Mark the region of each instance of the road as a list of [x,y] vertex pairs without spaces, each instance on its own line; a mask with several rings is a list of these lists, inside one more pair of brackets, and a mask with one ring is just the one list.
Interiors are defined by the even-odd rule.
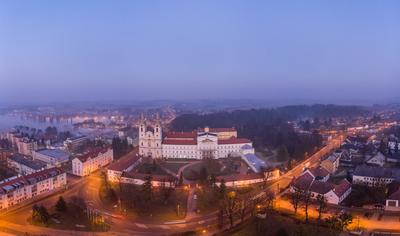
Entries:
[[[206,229],[212,225],[215,225],[217,221],[216,213],[212,213],[197,217],[194,213],[186,221],[176,222],[167,222],[159,224],[155,224],[138,219],[134,221],[126,219],[115,209],[106,209],[102,204],[98,194],[102,182],[100,173],[99,171],[89,176],[79,180],[74,180],[75,182],[73,186],[61,193],[57,193],[39,203],[46,206],[53,206],[60,196],[67,198],[74,196],[78,196],[87,200],[88,206],[99,211],[106,215],[115,217],[109,217],[111,221],[111,231],[107,232],[107,235],[167,235],[172,233],[193,230],[199,230]],[[74,231],[63,231],[33,226],[28,224],[26,220],[31,215],[31,205],[27,205],[4,218],[0,220],[0,229],[21,229],[21,232],[38,233],[61,236],[62,235],[93,235],[93,233],[78,233]],[[294,177],[298,177],[302,172],[304,167],[317,165],[322,157],[338,147],[343,139],[343,136],[338,136],[333,139],[323,148],[309,158],[292,169],[283,175],[269,187],[272,191],[276,192],[280,189],[286,188]],[[95,233],[95,235],[101,235],[105,233]]]

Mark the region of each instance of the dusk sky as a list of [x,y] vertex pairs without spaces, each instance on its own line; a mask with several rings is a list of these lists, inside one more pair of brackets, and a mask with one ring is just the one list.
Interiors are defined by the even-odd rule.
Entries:
[[142,100],[165,99],[230,99],[235,98],[340,103],[379,102],[400,101],[400,1],[281,1],[71,1],[10,1],[0,1],[0,103]]

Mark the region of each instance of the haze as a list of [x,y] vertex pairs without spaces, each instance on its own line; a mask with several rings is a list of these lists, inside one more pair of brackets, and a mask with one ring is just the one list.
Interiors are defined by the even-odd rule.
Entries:
[[218,1],[10,1],[0,2],[0,102],[7,103],[170,99],[255,99],[341,103],[378,102],[399,102],[400,76],[400,1],[306,1]]

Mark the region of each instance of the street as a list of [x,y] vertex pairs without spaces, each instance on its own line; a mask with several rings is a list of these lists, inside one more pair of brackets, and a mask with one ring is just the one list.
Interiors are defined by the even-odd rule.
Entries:
[[[177,232],[208,229],[211,225],[216,225],[217,219],[216,212],[201,216],[198,216],[192,211],[194,202],[193,199],[193,189],[189,195],[188,207],[190,211],[186,220],[175,222],[167,222],[156,224],[148,222],[138,219],[134,221],[126,219],[117,209],[108,209],[104,207],[99,197],[99,191],[102,180],[101,171],[97,171],[89,176],[81,179],[77,178],[73,178],[73,184],[66,190],[61,193],[57,193],[40,202],[42,204],[48,207],[53,206],[60,196],[66,198],[77,196],[85,199],[89,207],[100,212],[111,221],[111,230],[105,234],[110,235],[166,235]],[[30,215],[32,205],[27,205],[8,215],[0,221],[0,229],[19,229],[20,232],[39,233],[51,235],[93,235],[93,233],[89,233],[70,231],[64,231],[38,227],[29,224],[26,220]],[[272,191],[278,193],[279,189],[286,189],[294,177],[298,177],[306,166],[311,167],[318,165],[321,158],[329,153],[340,145],[345,136],[337,136],[330,141],[327,145],[310,157],[286,173],[282,175],[279,179],[267,187]],[[386,221],[378,221],[371,219],[361,219],[360,224],[371,228],[392,229],[394,226]],[[291,210],[291,205],[280,198],[278,194],[277,204],[280,209]],[[95,233],[95,235],[102,235],[106,233]],[[255,197],[262,197],[263,192]],[[315,213],[313,211],[310,216]]]

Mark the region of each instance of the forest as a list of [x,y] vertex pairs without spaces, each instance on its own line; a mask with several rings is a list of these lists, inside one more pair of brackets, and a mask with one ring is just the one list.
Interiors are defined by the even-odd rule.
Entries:
[[[296,133],[291,122],[296,121],[321,120],[326,120],[339,117],[345,118],[349,118],[367,114],[369,112],[362,107],[354,106],[320,105],[313,105],[311,106],[302,105],[298,106],[289,106],[267,109],[240,110],[229,112],[224,111],[215,113],[205,114],[186,114],[178,116],[171,124],[171,130],[176,131],[191,131],[200,127],[236,127],[239,136],[251,139],[257,149],[261,150],[265,148],[275,149],[282,146],[286,148],[290,156],[296,159],[302,159],[307,152],[310,153],[322,145],[322,138],[317,131],[311,129],[309,134],[303,134]],[[308,122],[298,122],[301,123],[310,123]]]

